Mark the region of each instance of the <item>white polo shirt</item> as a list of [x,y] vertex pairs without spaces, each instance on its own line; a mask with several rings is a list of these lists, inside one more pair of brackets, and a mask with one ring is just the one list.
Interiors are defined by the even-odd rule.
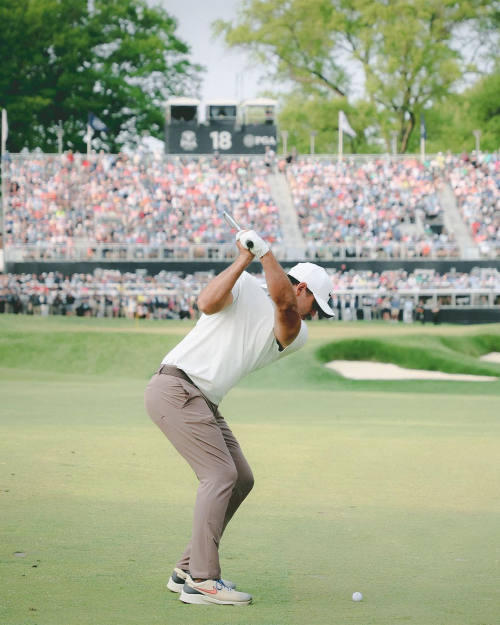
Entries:
[[232,289],[233,303],[218,313],[211,315],[202,315],[195,327],[174,349],[167,354],[162,363],[176,366],[183,370],[206,396],[214,403],[218,405],[229,390],[248,374],[299,350],[307,342],[308,332],[306,324],[302,321],[300,332],[292,344],[280,351],[274,333],[274,305],[268,294],[260,285],[256,278],[244,271]]

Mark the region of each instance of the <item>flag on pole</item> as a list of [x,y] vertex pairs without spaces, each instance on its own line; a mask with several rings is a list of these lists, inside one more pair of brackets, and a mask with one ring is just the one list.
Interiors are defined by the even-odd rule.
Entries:
[[422,113],[421,117],[420,128],[420,133],[421,139],[427,140],[427,135],[425,121],[424,115]]
[[1,143],[2,151],[5,151],[6,143],[8,136],[8,128],[7,113],[6,109],[2,109],[2,122],[1,139]]
[[349,135],[351,137],[356,137],[357,135],[350,125],[348,120],[344,112],[340,110],[339,115],[339,130],[344,133]]
[[89,125],[90,127],[98,132],[109,132],[109,129],[103,121],[99,118],[92,112],[90,112],[89,115]]

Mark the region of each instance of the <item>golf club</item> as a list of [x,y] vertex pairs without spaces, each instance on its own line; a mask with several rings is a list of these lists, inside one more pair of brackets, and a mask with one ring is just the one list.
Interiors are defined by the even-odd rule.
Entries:
[[[223,216],[226,221],[230,226],[238,231],[242,230],[241,229],[237,223],[233,218],[228,212],[224,211]],[[248,249],[250,249],[254,246],[252,241],[248,241],[247,244]]]

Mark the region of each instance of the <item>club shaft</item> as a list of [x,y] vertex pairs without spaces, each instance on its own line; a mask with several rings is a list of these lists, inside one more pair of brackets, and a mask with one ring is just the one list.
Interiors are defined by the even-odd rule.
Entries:
[[[224,218],[226,221],[230,226],[238,231],[242,230],[241,229],[240,227],[231,215],[225,211],[223,213]],[[252,241],[248,241],[247,245],[248,249],[250,249],[254,246]]]

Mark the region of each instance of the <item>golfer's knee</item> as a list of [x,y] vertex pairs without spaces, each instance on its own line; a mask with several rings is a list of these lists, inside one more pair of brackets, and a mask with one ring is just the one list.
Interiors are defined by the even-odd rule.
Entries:
[[252,472],[253,471],[249,470],[238,474],[238,480],[236,484],[236,487],[240,493],[243,498],[247,496],[253,488],[254,484],[254,477]]
[[217,473],[215,480],[217,487],[223,490],[235,488],[234,487],[237,482],[238,478],[238,473],[236,468],[233,464],[232,466],[229,465],[221,471]]

